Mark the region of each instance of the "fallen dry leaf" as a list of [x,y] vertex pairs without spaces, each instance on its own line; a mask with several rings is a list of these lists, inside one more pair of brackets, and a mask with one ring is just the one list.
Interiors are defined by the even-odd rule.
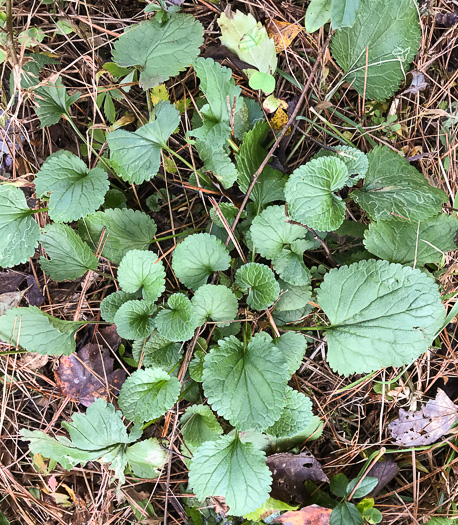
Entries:
[[110,350],[103,348],[99,349],[99,346],[89,343],[76,353],[69,356],[61,356],[59,367],[55,373],[56,383],[63,394],[71,397],[74,401],[78,402],[87,407],[91,405],[97,397],[107,400],[108,396],[108,390],[112,388],[117,396],[126,376],[125,371],[120,369],[113,372],[114,359],[110,355]]
[[277,54],[287,49],[296,37],[304,28],[297,24],[293,24],[277,20],[271,20],[265,23],[268,35],[274,41],[276,52]]
[[412,78],[411,85],[404,92],[404,94],[410,93],[417,94],[421,91],[425,90],[428,86],[423,73],[415,70],[416,71],[412,71]]
[[26,277],[26,275],[22,273],[13,271],[6,271],[4,272],[0,272],[0,292],[1,294],[9,292],[13,292],[17,290]]
[[32,352],[27,352],[21,356],[19,362],[21,367],[30,370],[37,370],[43,367],[48,363],[49,359],[49,355],[44,355]]
[[26,296],[28,303],[32,306],[40,306],[46,301],[33,275],[27,275],[27,282],[28,290]]
[[289,503],[292,501],[299,503],[305,503],[307,495],[304,486],[304,482],[308,480],[316,482],[329,482],[328,478],[323,471],[320,463],[315,459],[313,455],[307,452],[296,455],[289,453],[281,453],[272,455],[267,458],[267,464],[272,472],[273,480],[271,494],[272,498]]
[[[271,122],[272,128],[278,131],[281,131],[285,127],[289,120],[289,117],[286,111],[280,107],[279,106],[271,120]],[[291,132],[291,128],[290,126],[285,135],[289,135]]]
[[285,525],[329,525],[332,509],[324,508],[317,505],[312,505],[303,508],[297,511],[290,511],[283,514],[274,520],[274,523],[281,523]]
[[379,461],[372,466],[367,473],[367,477],[374,477],[378,479],[378,482],[374,489],[370,492],[370,497],[375,497],[391,480],[395,478],[399,471],[399,469],[395,461],[388,457],[385,461]]
[[0,294],[0,316],[5,314],[8,310],[14,308],[18,306],[25,292],[7,292],[9,293]]
[[399,418],[390,423],[389,427],[398,445],[415,446],[428,445],[433,443],[442,437],[451,427],[458,418],[458,408],[443,391],[439,388],[435,400],[429,400],[426,405],[416,412],[399,409]]

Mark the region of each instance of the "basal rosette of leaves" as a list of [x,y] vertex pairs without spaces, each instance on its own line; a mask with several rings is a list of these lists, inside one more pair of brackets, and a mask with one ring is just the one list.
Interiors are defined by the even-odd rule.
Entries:
[[[243,516],[257,510],[268,500],[272,478],[266,463],[266,442],[302,439],[313,419],[313,399],[292,388],[291,377],[301,367],[309,339],[302,334],[312,330],[327,338],[327,361],[334,371],[345,376],[368,373],[385,367],[410,365],[427,350],[444,324],[445,312],[434,276],[446,252],[454,248],[458,219],[440,212],[448,197],[400,154],[385,146],[365,152],[341,145],[318,152],[288,175],[268,164],[261,173],[229,244],[226,225],[233,226],[242,199],[225,200],[226,189],[243,198],[267,153],[270,129],[257,102],[244,98],[229,69],[208,58],[198,58],[204,28],[192,15],[167,13],[133,26],[116,41],[112,57],[121,75],[137,75],[145,91],[194,66],[201,95],[193,118],[185,121],[171,101],[157,103],[146,121],[106,133],[108,152],[100,154],[97,165],[63,150],[50,156],[35,176],[37,207],[20,188],[9,183],[0,185],[0,267],[9,268],[37,257],[36,248],[42,248],[37,264],[51,281],[76,280],[110,271],[97,318],[74,322],[49,315],[47,308],[23,307],[10,309],[0,317],[0,338],[14,349],[63,356],[75,351],[77,341],[89,322],[115,324],[124,344],[129,374],[117,400],[122,412],[100,400],[65,425],[71,439],[22,430],[32,452],[54,459],[67,469],[91,461],[106,462],[122,482],[126,471],[138,477],[155,478],[168,458],[167,448],[154,439],[140,440],[143,429],[195,395],[180,419],[185,454],[190,468],[189,487],[203,503],[210,496],[224,497],[232,515]],[[385,2],[384,15],[369,22],[375,33],[383,34],[389,21],[392,26],[381,50],[366,33],[368,0],[340,2],[332,0],[322,16],[313,18],[317,2],[311,1],[305,22],[316,25],[326,16],[337,30],[331,48],[356,90],[361,90],[360,51],[370,46],[370,60],[382,60],[378,69],[371,66],[366,79],[367,97],[387,97],[402,80],[400,70],[411,62],[418,40],[417,18],[409,0]],[[146,187],[166,178],[166,154],[191,170],[190,185],[219,195],[221,202],[211,201],[212,212],[171,236],[142,201]],[[259,71],[250,73],[250,86],[269,92],[277,60],[270,41],[253,15],[221,14],[222,40]],[[67,117],[77,96],[70,97],[61,83],[37,91],[37,113],[43,128]],[[352,253],[340,254],[336,238],[360,229],[361,261],[353,264]],[[329,263],[325,248],[338,259],[336,267],[320,276],[310,270],[315,261]],[[193,165],[181,155],[185,129],[189,129],[186,146],[193,149]],[[93,425],[99,431],[93,444],[83,436]],[[41,228],[33,216],[48,211],[47,225]],[[134,188],[136,199],[124,196],[121,188]],[[277,326],[257,322],[263,317],[277,319]],[[408,46],[402,56],[390,43],[393,38],[397,46]],[[170,243],[165,255],[160,242],[163,234]],[[134,424],[129,434],[120,414]],[[107,205],[109,191],[120,197]],[[318,307],[320,325],[310,312]],[[351,40],[356,49],[345,48]]]

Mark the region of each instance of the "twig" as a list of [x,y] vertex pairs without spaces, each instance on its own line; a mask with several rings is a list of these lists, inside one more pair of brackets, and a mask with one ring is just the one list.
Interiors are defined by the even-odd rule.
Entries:
[[[288,129],[294,122],[301,106],[305,98],[309,88],[330,40],[331,34],[329,34],[325,43],[314,65],[296,106],[289,120],[277,138],[263,161],[253,176],[252,180],[236,216],[232,228],[232,232],[234,232],[236,227],[247,204],[254,187],[260,175],[281,142]],[[230,240],[229,234],[226,241],[226,246],[229,244]]]

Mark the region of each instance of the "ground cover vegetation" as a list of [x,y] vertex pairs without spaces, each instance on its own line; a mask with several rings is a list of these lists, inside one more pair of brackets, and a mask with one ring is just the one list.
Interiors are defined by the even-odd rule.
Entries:
[[2,79],[0,155],[0,356],[2,368],[0,506],[3,523],[281,523],[347,525],[386,523],[452,524],[457,518],[457,361],[455,348],[457,219],[456,190],[458,19],[455,2],[403,0],[312,0],[308,2],[207,2],[203,0],[81,4],[62,0],[4,1],[0,12]]

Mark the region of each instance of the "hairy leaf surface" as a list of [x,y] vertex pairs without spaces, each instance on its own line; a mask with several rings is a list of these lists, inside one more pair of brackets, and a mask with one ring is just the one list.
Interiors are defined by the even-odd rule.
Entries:
[[142,365],[147,368],[162,367],[168,374],[180,359],[179,353],[181,345],[170,341],[164,338],[155,330],[149,337],[136,340],[132,346],[132,350],[133,358],[139,363],[142,356],[143,356]]
[[279,286],[272,271],[269,267],[263,264],[255,263],[247,263],[237,270],[235,278],[235,283],[244,291],[248,293],[247,304],[252,308],[256,310],[264,310],[273,304],[278,297],[280,290]]
[[219,341],[217,346],[205,357],[203,379],[204,392],[213,408],[217,413],[227,419],[240,430],[263,430],[275,422],[280,416],[284,403],[284,397],[288,372],[285,359],[269,339],[257,333],[247,345],[232,336]]
[[287,386],[286,397],[286,402],[279,419],[271,426],[265,432],[277,438],[284,438],[291,437],[306,429],[310,422],[313,415],[311,400],[303,394]]
[[205,405],[193,405],[187,408],[180,420],[180,424],[182,428],[182,435],[186,445],[192,452],[201,445],[208,441],[216,441],[223,432],[222,428],[211,409]]
[[194,331],[198,326],[197,316],[192,305],[190,300],[183,294],[175,293],[167,300],[167,308],[159,312],[156,318],[156,328],[161,336],[173,342],[180,342],[190,340],[194,334]]
[[155,325],[154,317],[158,309],[156,305],[148,301],[131,300],[122,304],[116,312],[114,319],[119,336],[123,338],[132,340],[147,337],[154,331]]
[[203,501],[208,496],[223,496],[230,509],[231,515],[240,516],[256,510],[266,501],[269,495],[272,477],[270,471],[265,462],[265,454],[251,443],[242,443],[238,437],[223,436],[216,441],[205,443],[197,449],[191,462],[189,477],[189,483],[199,500]]
[[39,87],[34,91],[35,95],[35,111],[40,120],[40,127],[42,128],[53,125],[58,123],[64,114],[68,115],[70,106],[80,98],[81,94],[78,92],[71,96],[68,95],[65,87],[62,82],[60,76],[54,84],[49,84]]
[[326,275],[318,293],[318,302],[332,323],[327,330],[328,358],[330,366],[341,374],[366,373],[383,367],[408,365],[426,351],[445,318],[445,310],[441,303],[438,287],[429,277],[418,270],[385,261],[369,260],[332,270]]
[[226,287],[222,285],[214,285],[208,284],[198,288],[192,299],[192,304],[196,313],[199,325],[204,324],[208,318],[215,322],[221,323],[225,321],[231,321],[236,318],[238,310],[238,302],[236,296]]
[[346,27],[338,30],[334,35],[331,42],[331,50],[338,63],[345,72],[344,78],[362,95],[371,100],[380,100],[388,98],[397,90],[417,52],[420,42],[420,29],[418,13],[414,0],[361,0],[355,22],[351,28]]

